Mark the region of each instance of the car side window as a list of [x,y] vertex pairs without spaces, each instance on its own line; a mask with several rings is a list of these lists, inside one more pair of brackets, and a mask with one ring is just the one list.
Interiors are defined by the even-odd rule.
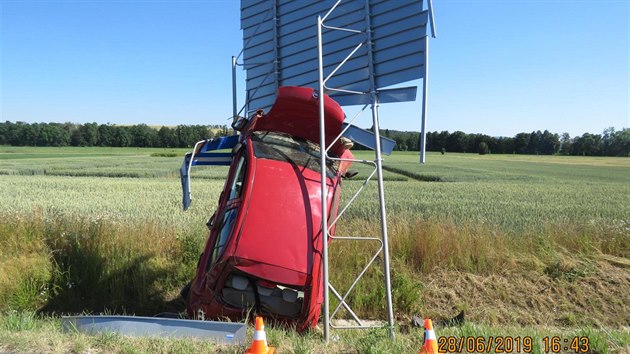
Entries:
[[226,211],[223,216],[218,233],[215,245],[213,250],[212,257],[212,261],[208,263],[208,269],[211,264],[214,264],[221,255],[224,249],[233,228],[236,218],[238,214],[238,208],[233,208]]
[[233,225],[238,213],[238,207],[233,204],[230,204],[230,201],[237,199],[241,196],[245,178],[247,164],[245,156],[241,155],[238,159],[233,179],[228,190],[227,208],[231,208],[224,212],[222,216],[218,215],[218,216],[213,215],[212,220],[212,229],[218,229],[217,232],[216,240],[213,247],[210,260],[206,266],[206,271],[208,271],[221,255],[232,231]]
[[241,156],[238,162],[237,167],[234,178],[231,184],[229,194],[228,201],[239,198],[241,194],[244,183],[246,168],[246,161],[244,156]]

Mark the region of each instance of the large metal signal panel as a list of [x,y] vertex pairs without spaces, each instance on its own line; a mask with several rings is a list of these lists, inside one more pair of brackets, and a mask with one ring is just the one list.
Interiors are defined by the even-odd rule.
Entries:
[[[371,27],[372,49],[365,45],[358,49],[328,82],[328,86],[340,89],[364,92],[365,96],[335,97],[341,93],[331,94],[341,105],[364,104],[370,102],[369,95],[373,79],[375,88],[379,91],[386,87],[424,77],[427,25],[430,11],[423,9],[423,1],[411,0],[369,0],[366,7],[366,0],[349,0],[341,2],[327,20],[326,26],[356,30],[360,32],[332,31],[323,34],[324,50],[324,77],[328,76],[347,56],[367,34],[366,29]],[[241,25],[243,32],[243,64],[246,70],[246,91],[249,110],[265,109],[272,106],[278,86],[306,86],[318,89],[318,68],[317,16],[323,16],[335,5],[335,1],[273,0],[242,0],[241,5]],[[415,100],[415,87],[381,94],[380,103]],[[370,71],[370,61],[374,67]]]

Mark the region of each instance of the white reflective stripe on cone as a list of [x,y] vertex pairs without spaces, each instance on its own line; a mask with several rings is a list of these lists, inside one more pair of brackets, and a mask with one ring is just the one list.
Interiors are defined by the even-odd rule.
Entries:
[[436,336],[434,331],[432,330],[427,330],[426,332],[426,336],[425,340],[436,340]]
[[256,340],[262,340],[266,341],[266,335],[264,331],[262,330],[260,331],[256,331],[255,330],[253,339]]

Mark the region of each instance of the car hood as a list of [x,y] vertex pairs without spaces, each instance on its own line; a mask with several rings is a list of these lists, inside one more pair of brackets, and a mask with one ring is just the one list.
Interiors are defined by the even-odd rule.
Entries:
[[[320,173],[285,162],[263,159],[255,159],[255,168],[252,175],[253,179],[240,232],[238,238],[234,256],[242,261],[235,265],[248,273],[269,280],[284,284],[301,286],[306,285],[315,263],[319,268],[322,244],[320,236],[321,224],[321,204]],[[332,184],[333,180],[329,179],[328,207],[333,197]]]

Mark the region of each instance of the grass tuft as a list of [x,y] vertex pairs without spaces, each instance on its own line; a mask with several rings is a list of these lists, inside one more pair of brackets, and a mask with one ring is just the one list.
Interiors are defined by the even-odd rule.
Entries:
[[[0,310],[20,310],[37,309],[47,312],[100,312],[108,309],[116,313],[123,311],[140,314],[153,314],[162,310],[168,300],[167,296],[191,278],[200,244],[193,246],[195,238],[185,235],[177,238],[174,229],[147,221],[140,224],[117,224],[112,221],[80,219],[45,219],[34,217],[26,219],[16,219],[4,224],[0,231],[0,239],[4,240],[0,273],[0,290],[7,300],[0,304]],[[34,239],[38,242],[29,242]]]
[[173,152],[155,152],[157,153],[153,153],[149,156],[154,157],[180,157],[182,156],[181,153]]
[[33,330],[41,327],[41,323],[37,319],[35,312],[31,311],[17,311],[13,310],[6,313],[0,319],[0,328],[10,331],[24,331]]

